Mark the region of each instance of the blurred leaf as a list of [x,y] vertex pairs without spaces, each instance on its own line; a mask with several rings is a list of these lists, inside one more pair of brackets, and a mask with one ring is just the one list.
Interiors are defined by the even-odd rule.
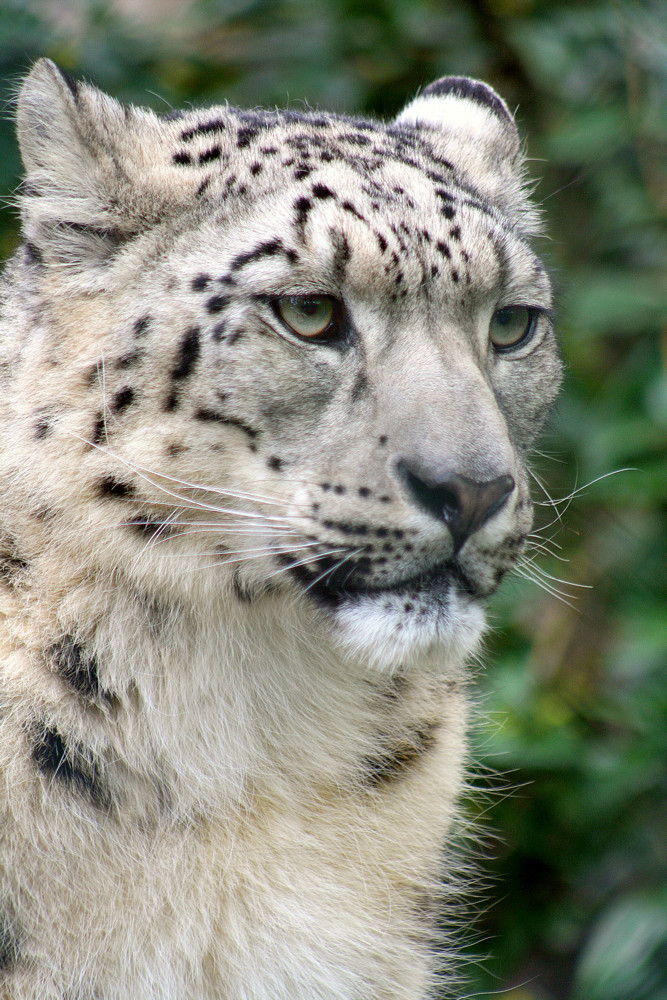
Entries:
[[583,951],[577,968],[574,1000],[667,1000],[667,892],[643,892],[624,897],[614,903],[597,922]]

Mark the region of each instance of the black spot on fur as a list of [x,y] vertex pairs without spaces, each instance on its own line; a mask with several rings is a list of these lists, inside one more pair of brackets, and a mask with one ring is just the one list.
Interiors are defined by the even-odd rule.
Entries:
[[102,412],[99,412],[95,419],[91,433],[90,444],[98,447],[105,436],[106,432],[105,421]]
[[438,241],[436,245],[437,249],[444,257],[448,259],[452,256],[448,246],[442,241]]
[[256,594],[240,579],[238,568],[234,570],[232,582],[235,596],[241,603],[253,603]]
[[195,365],[200,355],[200,328],[196,326],[189,329],[184,336],[179,347],[175,365],[171,373],[171,378],[176,381],[184,380],[192,374]]
[[126,483],[111,476],[107,476],[100,480],[97,485],[97,489],[98,495],[102,498],[111,498],[126,499],[136,495],[136,491],[134,485],[130,483]]
[[140,339],[145,335],[151,320],[150,315],[144,315],[135,321],[133,328],[133,333],[135,338]]
[[385,786],[394,782],[405,776],[419,761],[435,747],[438,722],[424,722],[420,726],[408,730],[404,737],[384,748],[376,755],[363,759],[364,784],[373,788]]
[[131,405],[135,398],[135,392],[131,387],[125,386],[114,395],[111,404],[111,411],[118,414]]
[[193,278],[191,282],[191,288],[195,291],[202,291],[206,289],[212,280],[210,275],[202,273]]
[[324,199],[334,198],[335,196],[333,192],[324,184],[318,183],[312,186],[312,194],[315,198],[323,200]]
[[216,131],[221,131],[225,129],[226,123],[223,119],[217,118],[201,124],[188,128],[181,133],[181,140],[187,142],[197,135],[204,135]]
[[11,971],[18,962],[20,954],[19,947],[14,919],[9,915],[8,908],[5,906],[0,908],[0,974],[7,973]]
[[294,180],[303,180],[307,178],[312,172],[312,167],[305,165],[298,165],[294,171]]
[[14,586],[18,582],[21,575],[29,569],[29,565],[27,561],[21,558],[15,550],[12,543],[9,552],[4,552],[0,553],[0,581],[9,586]]
[[294,206],[296,213],[296,225],[302,233],[306,224],[308,215],[313,206],[313,201],[309,198],[304,196],[299,198],[295,201]]
[[237,134],[237,148],[246,148],[258,133],[259,129],[248,127],[240,128]]
[[49,419],[45,416],[41,416],[34,425],[34,437],[36,440],[40,440],[44,438],[49,434],[51,427]]
[[[368,526],[362,523],[357,523],[327,519],[322,521],[322,526],[329,530],[336,530],[343,534],[350,536],[364,536],[368,534]],[[353,564],[357,570],[362,565],[362,560],[358,560]],[[339,492],[338,487],[334,492]]]
[[175,164],[180,165],[187,165],[191,164],[192,160],[189,153],[185,151],[179,151],[174,153],[172,159]]
[[114,696],[101,687],[99,679],[99,669],[97,659],[93,656],[87,655],[84,647],[71,636],[67,636],[51,646],[47,651],[47,655],[55,670],[77,694],[96,702],[103,701],[110,705],[115,701]]
[[171,534],[171,529],[164,521],[157,519],[153,519],[146,517],[140,517],[125,522],[124,526],[128,527],[144,538],[151,538],[156,536],[165,537]]
[[461,230],[460,226],[455,226],[450,229],[449,234],[455,240],[459,241],[461,237]]
[[42,724],[34,727],[30,735],[32,746],[32,757],[41,773],[50,780],[52,784],[58,783],[82,796],[96,807],[108,811],[112,803],[110,790],[104,785],[102,767],[90,751],[85,750],[83,746],[73,742],[68,744],[56,727]]
[[215,314],[220,312],[229,304],[229,296],[221,295],[214,295],[207,300],[206,305],[207,311],[211,314]]
[[367,135],[355,134],[351,134],[344,137],[348,142],[354,145],[361,146],[365,146],[370,144],[370,140]]
[[133,367],[140,361],[143,356],[143,351],[134,350],[136,351],[131,351],[119,357],[114,364],[115,370],[124,370]]
[[385,237],[380,234],[376,234],[378,244],[382,253],[386,251],[388,245]]
[[352,402],[356,402],[366,391],[368,387],[366,376],[363,373],[358,375],[352,388],[350,395]]
[[206,151],[200,154],[198,161],[200,165],[207,163],[220,158],[221,154],[221,147],[216,145],[210,148]]
[[283,468],[284,464],[284,460],[276,456],[272,455],[267,459],[267,463],[268,467],[274,470],[279,471]]
[[24,245],[24,253],[25,259],[28,264],[43,264],[43,255],[37,246],[30,242],[26,242]]

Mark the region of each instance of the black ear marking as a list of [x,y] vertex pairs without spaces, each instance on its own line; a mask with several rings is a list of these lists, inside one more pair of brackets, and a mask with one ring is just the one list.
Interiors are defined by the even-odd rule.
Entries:
[[462,76],[447,76],[433,82],[424,89],[421,96],[443,97],[449,95],[463,99],[467,99],[488,108],[500,118],[514,124],[513,118],[503,100],[486,83]]
[[59,66],[55,66],[62,79],[70,91],[75,101],[78,101],[79,97],[79,82],[73,77]]

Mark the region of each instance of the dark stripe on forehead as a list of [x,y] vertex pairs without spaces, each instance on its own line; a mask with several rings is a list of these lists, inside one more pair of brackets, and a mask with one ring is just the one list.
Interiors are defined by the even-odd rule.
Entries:
[[230,271],[235,271],[240,269],[248,264],[267,256],[274,256],[278,254],[283,254],[291,263],[295,262],[298,257],[296,251],[284,248],[282,242],[278,237],[272,240],[263,242],[253,249],[238,255],[233,259],[229,267]]
[[334,250],[333,266],[334,276],[339,285],[343,284],[345,280],[347,267],[351,254],[349,245],[345,234],[336,230],[331,230],[330,235]]

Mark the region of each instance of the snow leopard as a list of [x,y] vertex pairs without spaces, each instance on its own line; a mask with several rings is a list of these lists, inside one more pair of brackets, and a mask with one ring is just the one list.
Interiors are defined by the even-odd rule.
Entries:
[[529,192],[523,145],[507,104],[485,83],[451,75],[427,85],[392,122],[310,110],[242,110],[226,105],[165,113],[124,105],[41,59],[24,82],[17,100],[17,131],[26,176],[19,191],[23,242],[5,268],[0,297],[0,996],[5,1000],[419,1000],[455,992],[457,931],[443,932],[458,898],[451,854],[467,773],[471,665],[480,654],[487,600],[526,550],[533,517],[529,486],[531,451],[561,381],[549,275],[533,244],[542,224]]

